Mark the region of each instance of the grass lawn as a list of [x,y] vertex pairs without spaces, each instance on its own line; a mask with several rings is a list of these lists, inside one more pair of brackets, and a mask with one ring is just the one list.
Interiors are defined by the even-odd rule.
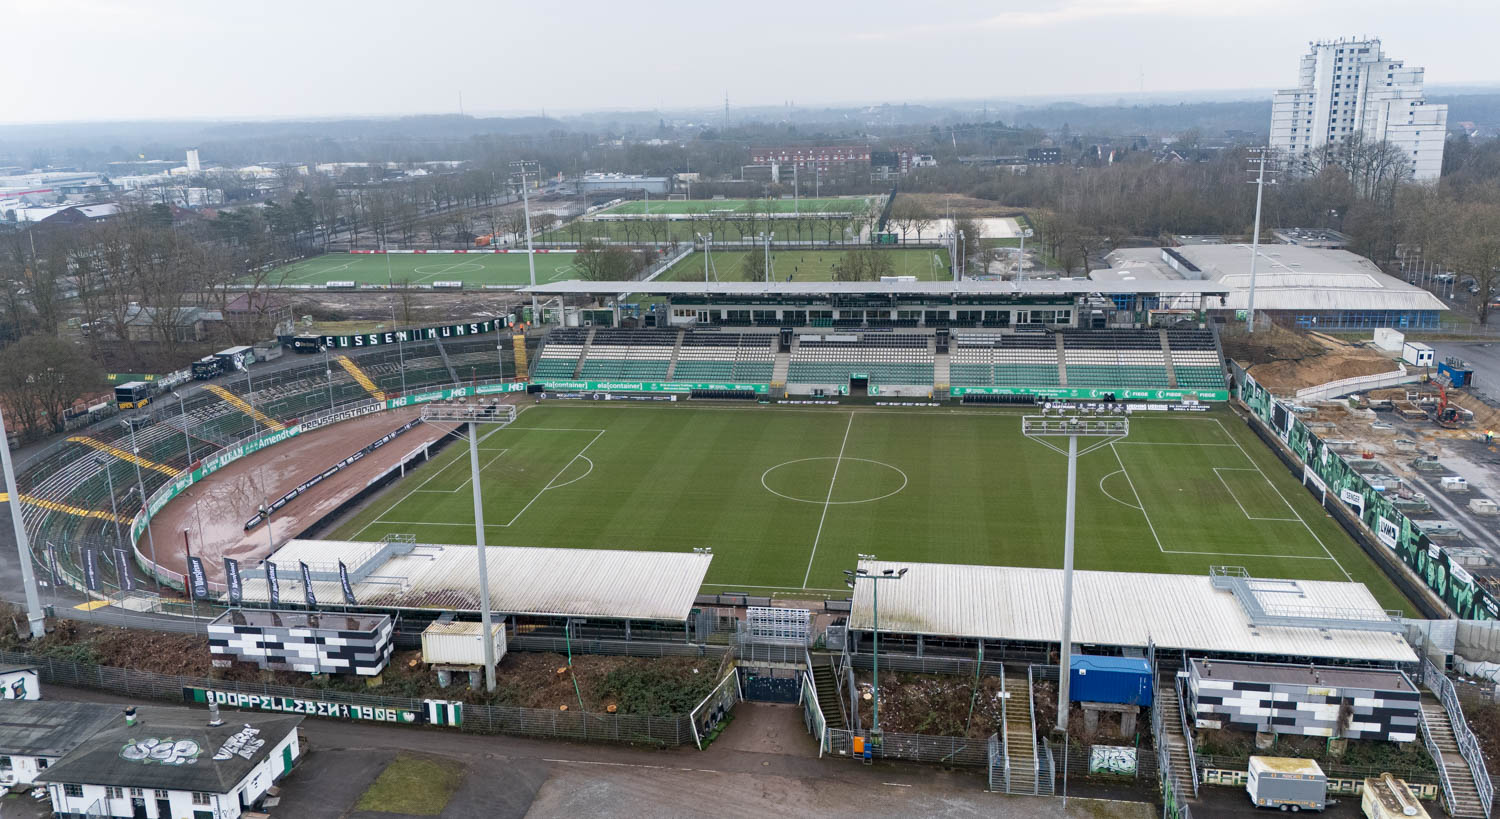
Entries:
[[457,763],[425,757],[401,754],[390,763],[360,797],[355,807],[358,811],[375,811],[401,814],[435,816],[441,813],[458,787],[463,774]]
[[[845,253],[841,250],[772,250],[773,279],[785,282],[790,275],[792,281],[832,281],[832,267]],[[922,280],[948,280],[952,278],[947,251],[936,249],[891,249],[880,251],[891,256],[893,264],[892,275],[910,275]],[[719,281],[743,281],[747,277],[745,261],[748,256],[761,251],[714,251],[711,256]],[[695,252],[661,274],[659,281],[702,281],[704,276],[704,258],[702,252]]]
[[[726,220],[710,225],[702,221],[672,220],[632,220],[583,221],[547,232],[539,237],[540,242],[576,242],[597,239],[638,244],[675,241],[681,243],[695,241],[698,233],[713,233],[716,242],[753,240],[765,230],[765,220]],[[771,228],[778,241],[794,241],[821,242],[842,239],[850,223],[847,218],[824,219],[804,218],[774,220]]]
[[782,213],[863,213],[870,208],[870,200],[864,197],[826,197],[822,198],[802,197],[796,200],[789,198],[776,200],[758,199],[688,200],[654,200],[626,202],[601,212],[611,215],[686,214],[705,214],[719,212],[740,214],[770,211]]
[[[486,434],[480,450],[488,542],[509,545],[676,550],[712,546],[715,556],[707,583],[711,589],[764,590],[774,593],[845,593],[841,575],[863,553],[916,562],[1061,567],[1066,458],[1020,435],[1021,412],[1006,410],[653,406],[557,402],[529,407],[513,425]],[[1365,582],[1385,607],[1411,609],[1400,593],[1236,416],[1222,408],[1200,415],[1137,413],[1128,439],[1079,459],[1076,565],[1084,569],[1206,574],[1212,565],[1242,565],[1255,576]],[[428,543],[472,543],[474,533],[466,446],[454,446],[379,496],[328,537],[376,541],[390,533],[409,533]]]
[[[273,286],[306,285],[324,285],[331,281],[353,281],[363,284],[385,284],[389,283],[430,284],[436,281],[461,281],[468,286],[529,284],[530,276],[527,255],[523,252],[512,253],[420,254],[327,254],[287,265],[272,272],[268,281]],[[572,262],[574,253],[543,252],[536,255],[536,275],[539,283],[578,278]]]

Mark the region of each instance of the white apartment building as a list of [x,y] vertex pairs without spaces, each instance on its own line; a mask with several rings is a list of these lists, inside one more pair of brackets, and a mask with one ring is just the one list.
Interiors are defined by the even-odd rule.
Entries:
[[1410,157],[1414,180],[1435,181],[1441,173],[1448,106],[1426,104],[1423,93],[1424,70],[1384,56],[1379,40],[1342,40],[1314,43],[1301,60],[1298,87],[1276,92],[1273,99],[1270,145],[1292,159],[1315,157],[1324,146],[1348,142],[1358,134],[1367,142],[1389,141]]

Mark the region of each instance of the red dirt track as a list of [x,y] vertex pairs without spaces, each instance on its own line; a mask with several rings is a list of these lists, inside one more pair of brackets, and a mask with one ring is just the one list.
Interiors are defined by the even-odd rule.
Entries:
[[[404,409],[378,413],[311,431],[239,460],[185,490],[152,519],[157,562],[169,569],[185,574],[184,529],[187,533],[193,555],[203,558],[209,580],[224,581],[223,557],[237,558],[249,568],[272,552],[265,523],[247,531],[243,528],[262,503],[275,500],[317,474],[416,417],[417,409]],[[430,424],[421,424],[311,488],[272,515],[271,524],[275,547],[283,545],[366,487],[370,480],[395,465],[415,449],[441,437],[446,430]],[[142,536],[137,549],[148,558],[152,557],[149,541]]]

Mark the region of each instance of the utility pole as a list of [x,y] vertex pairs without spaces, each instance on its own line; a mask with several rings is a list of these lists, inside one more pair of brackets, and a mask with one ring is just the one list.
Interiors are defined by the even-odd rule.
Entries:
[[[513,179],[518,179],[521,189],[525,219],[527,251],[532,295],[532,321],[540,325],[541,321],[537,296],[534,289],[537,285],[531,223],[529,209],[528,176],[535,177],[539,172],[538,162],[527,160],[510,162]],[[488,645],[489,634],[485,634]]]
[[1255,328],[1255,296],[1256,274],[1261,223],[1262,208],[1267,162],[1273,160],[1273,148],[1257,148],[1251,150],[1251,163],[1255,166],[1257,177],[1254,183],[1257,188],[1255,214],[1251,248],[1250,271],[1250,282],[1247,307],[1247,333],[1253,333]]
[[[878,636],[879,632],[878,615],[878,590],[880,581],[900,580],[908,571],[907,566],[897,569],[885,569],[879,574],[874,574],[868,569],[845,570],[846,582],[851,589],[856,589],[858,580],[868,580],[872,582],[873,620],[873,683],[871,743],[878,748],[882,743],[883,735],[879,724]],[[861,554],[857,556],[861,562],[873,562],[878,559],[873,555]],[[853,706],[857,713],[858,707],[857,701]]]
[[13,531],[16,540],[31,637],[36,640],[45,637],[44,613],[40,601],[30,544],[23,520],[21,499],[18,490],[8,437],[4,424],[3,412],[0,412],[0,466],[3,470],[5,489],[8,497]]

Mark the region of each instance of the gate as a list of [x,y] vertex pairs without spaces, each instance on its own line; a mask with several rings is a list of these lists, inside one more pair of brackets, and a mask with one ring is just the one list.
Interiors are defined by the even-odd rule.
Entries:
[[781,669],[758,669],[742,667],[738,669],[741,676],[741,683],[744,699],[748,701],[779,703],[798,703],[801,693],[800,672]]

